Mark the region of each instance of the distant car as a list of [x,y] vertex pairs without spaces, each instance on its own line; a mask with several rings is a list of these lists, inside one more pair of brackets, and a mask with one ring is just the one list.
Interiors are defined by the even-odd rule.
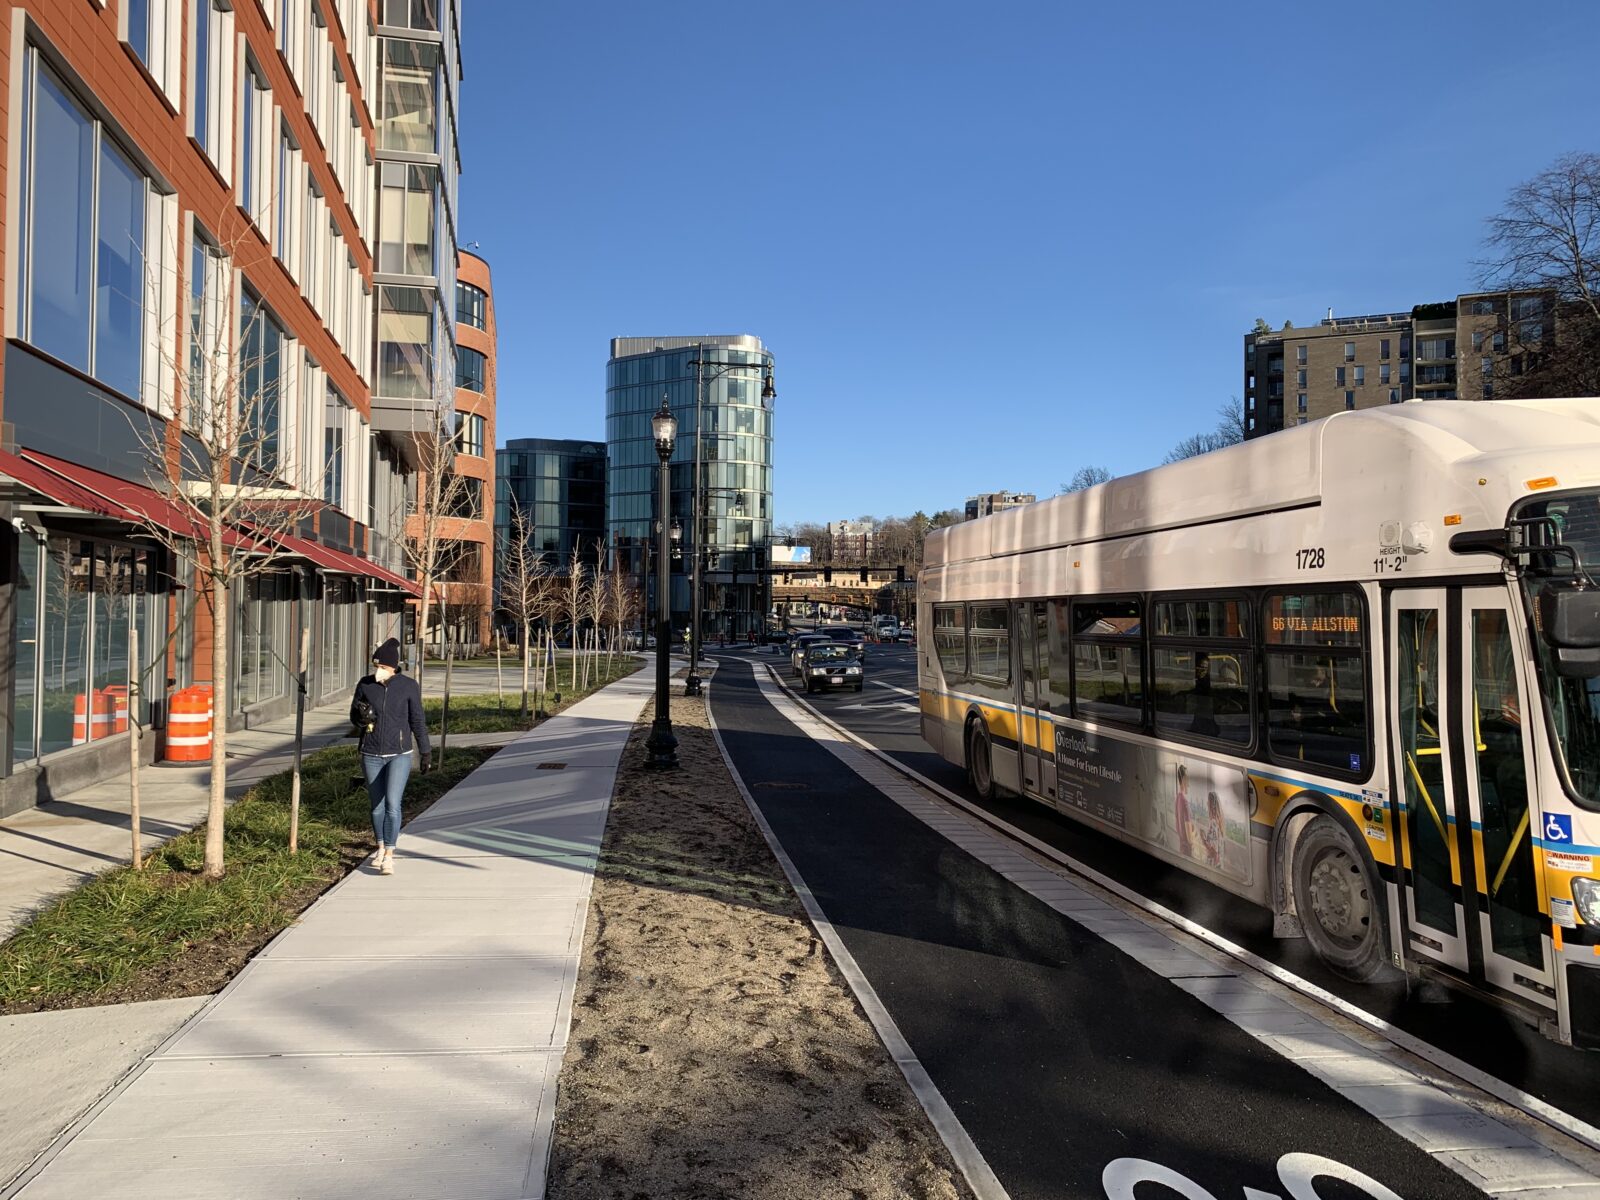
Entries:
[[896,641],[915,641],[915,631],[913,627],[909,625],[904,625],[899,628]]
[[801,673],[804,652],[809,645],[827,641],[826,635],[815,632],[798,634],[791,644],[791,661],[792,667],[797,674]]
[[863,634],[851,627],[835,625],[824,627],[820,632],[832,640],[852,645],[857,648],[864,661],[867,642]]
[[863,689],[864,669],[861,656],[855,646],[839,641],[825,640],[808,643],[801,652],[800,676],[806,692],[833,687],[849,687],[858,693]]

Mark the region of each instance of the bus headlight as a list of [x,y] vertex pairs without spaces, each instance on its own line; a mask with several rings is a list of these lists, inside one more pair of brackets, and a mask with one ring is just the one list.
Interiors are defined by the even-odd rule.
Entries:
[[1572,882],[1572,891],[1575,904],[1584,923],[1595,926],[1600,926],[1600,881],[1583,878],[1575,878]]

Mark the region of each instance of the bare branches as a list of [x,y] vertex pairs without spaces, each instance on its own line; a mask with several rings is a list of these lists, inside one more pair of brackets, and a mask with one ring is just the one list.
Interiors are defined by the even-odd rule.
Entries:
[[1108,481],[1114,477],[1109,470],[1100,466],[1086,466],[1078,469],[1069,481],[1061,485],[1060,494],[1075,493]]
[[1569,154],[1557,160],[1549,169],[1511,189],[1503,211],[1489,218],[1485,243],[1490,255],[1477,263],[1483,287],[1498,290],[1553,289],[1561,300],[1584,306],[1590,318],[1600,322],[1600,154]]

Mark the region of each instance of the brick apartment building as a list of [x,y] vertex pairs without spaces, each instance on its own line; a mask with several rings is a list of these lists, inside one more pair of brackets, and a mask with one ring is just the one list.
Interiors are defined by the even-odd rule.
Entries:
[[[463,650],[484,646],[489,642],[493,602],[496,411],[496,330],[491,271],[486,259],[465,250],[459,252],[456,285],[456,348],[455,352],[453,472],[461,481],[449,490],[456,499],[456,514],[442,526],[446,542],[438,559],[446,570],[436,592],[442,611],[432,612],[424,638],[433,654],[443,651],[444,623],[449,622],[451,642]],[[408,534],[414,538],[422,531],[419,519],[408,519]],[[425,487],[425,475],[419,473],[418,487]]]
[[[402,632],[406,592],[402,524],[431,364],[454,360],[456,4],[397,0],[0,0],[8,52],[0,58],[5,344],[0,369],[0,696],[0,812],[10,812],[127,768],[127,721],[86,724],[81,714],[129,682],[128,636],[137,629],[147,754],[157,753],[171,689],[210,682],[220,722],[239,728],[292,710],[295,676],[304,669],[312,703],[347,694],[379,639]],[[238,476],[302,503],[309,514],[279,540],[270,570],[240,582],[224,615],[233,652],[230,679],[209,680],[212,620],[191,555],[173,553],[150,529],[165,513],[151,441],[172,456],[191,443],[197,383],[237,370],[244,413],[265,449]],[[379,181],[379,147],[404,148],[412,174]]]
[[1465,293],[1451,301],[1418,305],[1408,311],[1345,317],[1328,316],[1315,326],[1255,331],[1244,336],[1245,437],[1254,437],[1344,411],[1421,399],[1483,399],[1516,394],[1517,379],[1536,367],[1555,333],[1557,307],[1553,292]]
[[1034,503],[1037,498],[1034,493],[997,492],[968,497],[965,502],[964,511],[964,520],[973,520],[1012,508]]

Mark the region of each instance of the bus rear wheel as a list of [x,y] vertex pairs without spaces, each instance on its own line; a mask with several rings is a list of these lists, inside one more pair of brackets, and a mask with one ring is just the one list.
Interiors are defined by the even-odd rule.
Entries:
[[1292,878],[1296,909],[1306,936],[1319,956],[1337,973],[1356,981],[1369,981],[1382,972],[1385,964],[1379,896],[1357,850],[1342,827],[1328,815],[1316,815],[1301,832],[1293,851]]
[[969,781],[974,791],[981,800],[989,801],[995,798],[995,790],[990,739],[986,728],[981,721],[974,720],[968,727],[967,740],[967,761]]

